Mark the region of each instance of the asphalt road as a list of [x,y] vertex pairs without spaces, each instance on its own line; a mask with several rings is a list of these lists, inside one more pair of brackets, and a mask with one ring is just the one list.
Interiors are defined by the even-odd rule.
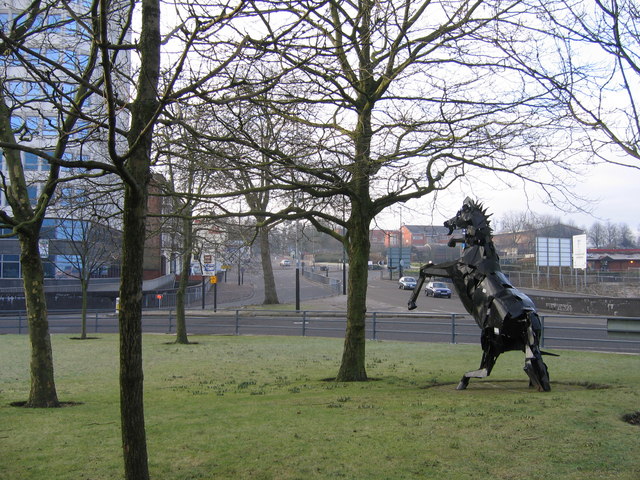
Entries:
[[[300,292],[301,312],[295,312],[295,268],[281,268],[276,265],[275,272],[279,302],[290,306],[277,311],[259,312],[264,296],[261,273],[246,269],[242,283],[238,286],[237,277],[232,276],[219,285],[217,313],[213,314],[212,292],[207,298],[206,307],[203,311],[199,302],[188,313],[189,334],[250,334],[331,336],[339,338],[343,336],[346,319],[346,297],[340,294],[336,295],[327,286],[309,281],[300,274]],[[390,280],[379,271],[369,271],[367,337],[380,340],[435,341],[479,344],[480,330],[467,313],[456,294],[451,299],[427,297],[421,292],[417,302],[418,308],[409,313],[406,306],[412,291],[398,289],[397,279]],[[560,315],[540,311],[544,324],[544,349],[569,349],[611,351],[640,354],[640,339],[614,337],[607,331],[606,318],[574,315]],[[169,310],[152,310],[145,310],[143,321],[144,332],[175,333],[175,314]],[[88,315],[88,334],[110,333],[118,331],[115,312]],[[51,333],[77,334],[79,330],[79,315],[49,313]],[[0,333],[27,333],[26,319],[0,317]],[[334,268],[327,273],[340,280],[343,274]],[[254,307],[249,310],[242,308],[250,305]]]

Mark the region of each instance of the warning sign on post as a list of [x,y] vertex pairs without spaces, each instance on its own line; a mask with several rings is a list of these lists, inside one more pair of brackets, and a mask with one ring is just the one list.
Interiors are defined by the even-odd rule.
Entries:
[[217,277],[216,275],[212,275],[210,278],[210,283],[212,284],[216,284],[217,282]]

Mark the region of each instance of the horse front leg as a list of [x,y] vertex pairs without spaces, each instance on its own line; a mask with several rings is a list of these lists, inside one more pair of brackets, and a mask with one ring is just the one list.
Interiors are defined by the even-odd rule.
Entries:
[[465,373],[456,388],[456,390],[463,390],[467,388],[470,378],[485,378],[489,376],[493,368],[500,353],[500,349],[494,344],[494,339],[492,335],[483,332],[482,340],[483,354],[479,369]]
[[420,268],[419,278],[417,283],[408,302],[408,310],[413,310],[417,308],[416,302],[426,278],[435,276],[440,277],[452,278],[452,273],[448,270],[453,266],[459,262],[456,261],[452,262],[447,262],[440,264],[427,263]]

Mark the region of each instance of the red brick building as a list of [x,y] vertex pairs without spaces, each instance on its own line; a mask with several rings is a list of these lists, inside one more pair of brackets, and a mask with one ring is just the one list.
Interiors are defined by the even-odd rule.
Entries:
[[587,261],[588,269],[597,271],[620,272],[626,272],[635,269],[640,269],[640,249],[609,249],[589,248],[587,251]]

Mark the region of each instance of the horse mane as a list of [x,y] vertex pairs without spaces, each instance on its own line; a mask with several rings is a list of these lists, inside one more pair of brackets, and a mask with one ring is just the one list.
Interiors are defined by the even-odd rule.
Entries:
[[[490,224],[490,220],[491,214],[487,214],[487,209],[479,202],[467,197],[464,202],[465,206],[469,209],[472,214],[473,222],[475,228],[473,230],[473,236],[478,241],[482,241],[480,243],[491,242],[492,235],[493,231]],[[480,214],[482,218],[479,220],[476,214]]]

